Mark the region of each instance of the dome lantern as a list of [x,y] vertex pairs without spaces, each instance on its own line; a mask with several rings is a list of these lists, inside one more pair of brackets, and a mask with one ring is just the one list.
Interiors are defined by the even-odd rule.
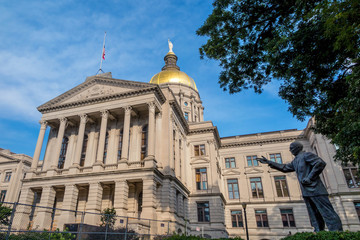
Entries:
[[178,58],[172,50],[173,46],[173,44],[168,39],[169,45],[169,52],[165,55],[164,59],[165,63],[164,68],[163,66],[162,71],[156,74],[151,78],[150,83],[160,84],[173,83],[179,83],[185,85],[186,85],[192,88],[196,91],[198,91],[195,83],[193,79],[184,72],[180,71],[180,67],[177,66],[177,62]]

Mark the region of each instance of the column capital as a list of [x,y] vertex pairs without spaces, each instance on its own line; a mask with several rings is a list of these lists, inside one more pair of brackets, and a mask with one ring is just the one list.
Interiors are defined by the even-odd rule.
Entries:
[[109,115],[109,111],[107,109],[99,111],[101,112],[101,116],[103,119],[107,119]]
[[155,103],[156,102],[150,101],[152,102],[148,102],[147,104],[149,108],[150,111],[154,111],[156,106]]
[[40,120],[39,123],[41,124],[41,128],[46,128],[48,123],[48,122],[44,120]]
[[79,115],[80,119],[80,123],[85,124],[86,124],[89,119],[87,115],[85,114],[81,114]]
[[132,107],[130,106],[125,106],[124,109],[126,114],[130,114],[132,109]]
[[65,117],[61,117],[60,119],[59,117],[60,124],[64,123],[65,125],[67,123],[68,119]]

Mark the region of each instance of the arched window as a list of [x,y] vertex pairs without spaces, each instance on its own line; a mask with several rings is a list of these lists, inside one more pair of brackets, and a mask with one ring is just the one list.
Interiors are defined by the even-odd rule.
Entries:
[[121,129],[120,132],[118,146],[118,150],[117,159],[120,160],[121,158],[122,149],[123,133],[123,129]]
[[88,135],[85,135],[84,137],[82,149],[80,162],[80,166],[84,166],[86,154],[87,147],[88,141]]
[[63,169],[66,156],[67,149],[69,140],[67,137],[64,137],[62,141],[62,143],[59,157],[58,166],[59,169]]
[[143,160],[147,155],[147,146],[148,130],[148,126],[146,125],[142,128],[141,139],[141,160]]
[[104,147],[103,162],[105,165],[107,157],[107,152],[108,146],[109,136],[108,132],[106,132],[105,141]]

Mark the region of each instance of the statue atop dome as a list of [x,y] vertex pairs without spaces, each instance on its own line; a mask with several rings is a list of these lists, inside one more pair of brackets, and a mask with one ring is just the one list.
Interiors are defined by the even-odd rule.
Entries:
[[168,39],[169,51],[169,52],[173,52],[173,51],[172,48],[173,50],[173,45],[171,41],[169,40],[171,39]]

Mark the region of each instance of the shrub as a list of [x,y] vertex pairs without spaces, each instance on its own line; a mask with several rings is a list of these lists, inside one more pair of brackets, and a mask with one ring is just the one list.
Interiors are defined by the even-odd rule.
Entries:
[[348,232],[350,231],[340,232],[322,231],[317,233],[309,232],[297,233],[291,236],[286,237],[281,240],[359,240],[360,238],[360,232]]

